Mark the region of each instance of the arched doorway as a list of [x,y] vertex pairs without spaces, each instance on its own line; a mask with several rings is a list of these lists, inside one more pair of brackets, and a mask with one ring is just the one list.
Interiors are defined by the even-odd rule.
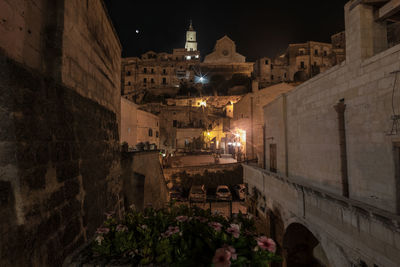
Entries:
[[285,259],[287,267],[330,267],[329,263],[325,253],[316,237],[304,226],[298,223],[294,223],[289,225],[285,232],[283,240],[284,254]]
[[294,81],[297,82],[302,82],[308,80],[308,78],[309,78],[307,73],[304,71],[297,71],[294,75]]

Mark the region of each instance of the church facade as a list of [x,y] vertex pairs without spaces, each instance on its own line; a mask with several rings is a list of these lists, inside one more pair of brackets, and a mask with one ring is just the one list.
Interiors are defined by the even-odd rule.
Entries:
[[240,74],[250,78],[253,68],[253,63],[245,63],[246,57],[236,52],[236,44],[226,35],[217,41],[213,52],[206,56],[204,62],[201,62],[196,35],[191,21],[189,27],[186,33],[186,40],[184,48],[173,49],[173,53],[157,53],[153,51],[149,51],[139,57],[122,58],[122,80],[121,93],[124,97],[140,104],[148,94],[157,96],[164,95],[175,96],[183,83],[187,86],[200,87],[209,79],[204,79],[202,74],[207,74],[207,78],[209,78],[214,75],[223,75],[227,80],[231,78],[233,74]]

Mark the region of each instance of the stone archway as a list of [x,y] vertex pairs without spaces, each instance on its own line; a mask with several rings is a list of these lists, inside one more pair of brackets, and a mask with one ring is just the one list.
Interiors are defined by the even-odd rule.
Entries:
[[304,71],[297,71],[294,75],[294,81],[297,82],[302,82],[308,80],[308,78],[309,78],[307,73]]
[[299,223],[291,223],[287,228],[284,235],[283,240],[284,255],[286,264],[287,267],[329,267],[330,265],[327,258],[325,253],[320,243],[316,237],[306,227]]

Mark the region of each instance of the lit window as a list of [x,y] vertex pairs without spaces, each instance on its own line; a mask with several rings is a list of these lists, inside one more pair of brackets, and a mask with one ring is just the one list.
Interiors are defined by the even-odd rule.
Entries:
[[191,59],[191,56],[186,56],[186,59],[189,60]]
[[195,58],[199,58],[199,55],[196,55]]

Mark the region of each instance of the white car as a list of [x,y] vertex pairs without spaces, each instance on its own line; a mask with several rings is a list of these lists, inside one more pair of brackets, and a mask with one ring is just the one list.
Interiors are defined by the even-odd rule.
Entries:
[[206,190],[204,186],[205,185],[193,185],[190,190],[189,197],[189,201],[192,202],[206,202],[207,198]]
[[240,200],[244,200],[246,196],[246,186],[243,184],[238,184],[234,186],[234,189],[236,194]]
[[228,186],[224,185],[219,185],[216,190],[216,199],[219,200],[232,200],[232,195],[230,191]]

